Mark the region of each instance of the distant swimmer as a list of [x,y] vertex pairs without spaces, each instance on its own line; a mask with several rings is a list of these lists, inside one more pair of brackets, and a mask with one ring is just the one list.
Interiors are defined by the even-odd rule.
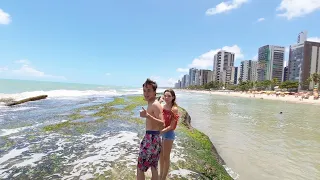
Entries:
[[282,112],[279,113],[282,114]]

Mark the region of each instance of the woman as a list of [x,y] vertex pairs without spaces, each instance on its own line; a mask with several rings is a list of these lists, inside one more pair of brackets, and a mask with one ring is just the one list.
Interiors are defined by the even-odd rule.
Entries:
[[165,128],[161,131],[162,137],[162,149],[160,155],[160,180],[165,180],[167,176],[170,164],[170,155],[174,139],[175,139],[175,135],[174,131],[177,125],[179,117],[178,112],[178,107],[176,103],[176,99],[175,92],[171,89],[169,89],[164,91],[164,96],[163,96],[165,103],[165,105],[163,105],[163,117],[165,121]]

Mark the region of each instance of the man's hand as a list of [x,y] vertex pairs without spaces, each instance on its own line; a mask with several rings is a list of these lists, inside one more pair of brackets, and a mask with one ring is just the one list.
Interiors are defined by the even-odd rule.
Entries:
[[146,118],[148,114],[146,110],[142,107],[142,110],[140,110],[140,117],[145,118]]

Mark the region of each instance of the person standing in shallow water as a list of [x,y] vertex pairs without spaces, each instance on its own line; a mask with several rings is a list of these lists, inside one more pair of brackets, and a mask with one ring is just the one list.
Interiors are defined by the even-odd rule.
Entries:
[[164,91],[164,96],[165,105],[163,105],[163,116],[165,123],[165,128],[161,130],[162,140],[162,149],[160,155],[160,180],[165,180],[168,174],[169,169],[170,165],[170,155],[173,143],[175,139],[175,134],[174,129],[175,131],[178,121],[179,117],[178,112],[178,107],[176,103],[176,97],[175,92],[171,89],[169,89]]
[[143,94],[145,99],[148,103],[147,110],[145,110],[142,106],[142,110],[140,112],[140,117],[146,118],[146,133],[143,139],[140,144],[140,148],[139,153],[137,167],[137,180],[145,180],[145,173],[150,167],[152,174],[152,180],[159,180],[158,169],[158,164],[160,156],[161,147],[161,143],[160,130],[164,128],[163,113],[162,107],[160,103],[156,99],[156,95],[157,83],[149,79],[147,79],[143,85]]

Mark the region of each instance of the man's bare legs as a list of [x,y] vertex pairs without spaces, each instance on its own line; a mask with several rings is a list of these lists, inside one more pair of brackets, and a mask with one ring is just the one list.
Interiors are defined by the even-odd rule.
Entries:
[[164,140],[162,140],[162,150],[161,148],[159,163],[160,161],[160,180],[161,178],[163,173],[164,161],[163,157],[164,147]]
[[137,180],[145,180],[145,173],[138,168],[137,169]]
[[158,169],[154,167],[151,167],[152,176],[151,180],[159,180]]
[[[158,169],[154,167],[151,167],[152,176],[151,180],[159,180]],[[138,167],[137,169],[137,180],[145,180],[145,172],[141,171]]]

